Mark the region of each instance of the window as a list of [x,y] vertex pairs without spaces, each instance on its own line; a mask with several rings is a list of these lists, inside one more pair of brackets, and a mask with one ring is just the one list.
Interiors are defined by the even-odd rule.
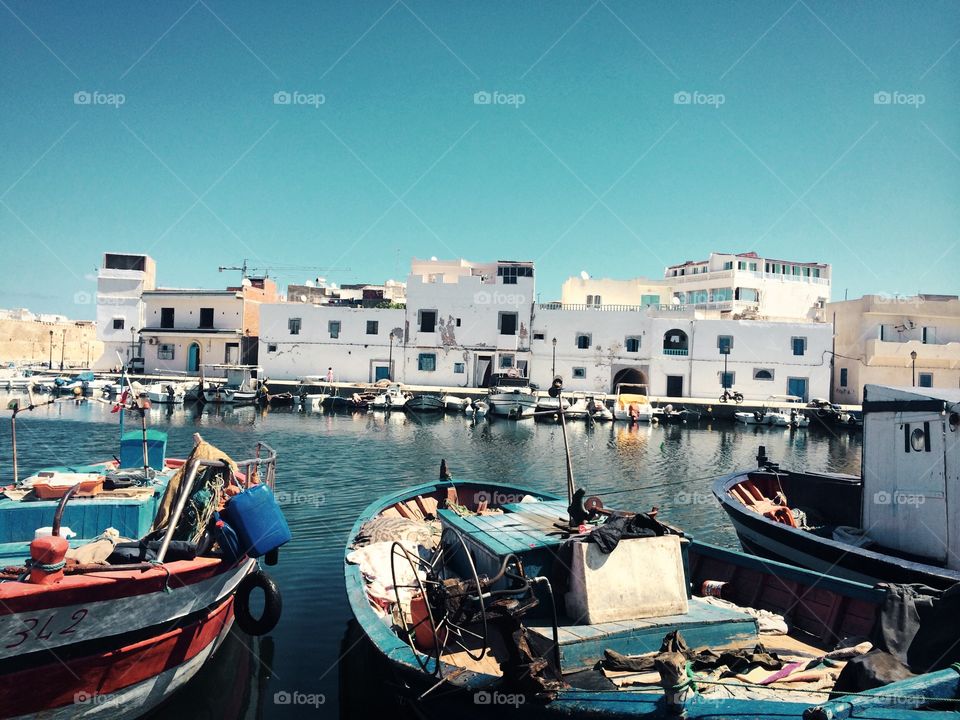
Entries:
[[200,312],[199,329],[214,329],[214,308],[200,308]]
[[733,267],[733,262],[731,261],[727,261],[723,263],[723,270],[731,270]]
[[753,374],[754,380],[763,381],[770,381],[774,380],[774,372],[772,369],[760,368],[755,368]]
[[932,373],[927,373],[923,372],[918,374],[918,386],[921,387],[929,388],[933,386],[933,377]]
[[758,264],[756,262],[753,262],[749,263],[749,270],[755,272],[756,272],[758,268]]
[[717,335],[717,346],[721,354],[729,354],[732,349],[734,344],[732,335]]
[[420,332],[435,332],[437,316],[437,310],[420,310],[418,313],[418,323]]
[[366,335],[378,335],[378,321],[366,321]]
[[814,268],[813,271],[813,277],[818,278],[822,275],[819,268]]
[[459,362],[454,363],[454,368],[453,372],[456,374],[465,374],[465,363]]
[[172,344],[159,344],[157,351],[157,358],[161,360],[174,360],[174,352],[175,346]]
[[839,381],[840,387],[847,387],[848,383],[848,368],[840,368]]
[[720,380],[722,388],[727,389],[734,387],[735,376],[735,372],[731,371],[726,372],[719,372]]
[[461,318],[456,318],[455,322],[455,326],[458,327],[462,326],[461,325]]
[[174,308],[161,308],[161,313],[160,328],[173,328],[175,315]]
[[645,306],[650,305],[660,305],[660,295],[656,294],[646,294],[641,296],[641,305]]
[[512,312],[500,312],[498,321],[499,331],[501,335],[515,335],[517,330],[518,313]]
[[125,318],[113,318],[113,330],[123,330],[125,326]]
[[936,344],[936,327],[922,327],[922,343],[927,344]]
[[502,279],[503,284],[517,284],[517,277],[533,277],[533,268],[528,266],[508,266],[498,266],[497,273]]
[[587,295],[586,304],[589,306],[597,307],[601,306],[602,302],[602,297],[599,295]]
[[575,379],[582,379],[586,378],[586,368],[582,367],[572,367],[572,377]]
[[335,339],[339,338],[340,333],[341,329],[341,321],[328,321],[328,330],[330,339]]
[[627,352],[638,352],[640,347],[641,341],[640,337],[627,337],[625,340],[625,348]]
[[794,356],[801,356],[805,355],[807,339],[806,337],[792,337],[792,348]]
[[436,371],[436,354],[430,353],[421,353],[418,357],[418,370],[423,371]]
[[300,334],[301,326],[301,318],[297,317],[298,318],[288,318],[288,327],[290,335],[296,335]]
[[508,369],[514,367],[514,355],[510,354],[500,354],[500,361],[499,365],[501,369]]
[[534,332],[533,335],[533,339],[535,340],[539,340],[541,341],[545,339],[545,334],[542,332]]
[[576,344],[577,348],[582,349],[589,349],[591,345],[592,336],[588,334],[578,334],[576,337]]
[[271,343],[267,345],[267,352],[270,353],[275,353],[277,350],[277,344]]
[[737,264],[737,269],[740,270],[746,270],[747,268],[747,263],[744,261],[738,261]]

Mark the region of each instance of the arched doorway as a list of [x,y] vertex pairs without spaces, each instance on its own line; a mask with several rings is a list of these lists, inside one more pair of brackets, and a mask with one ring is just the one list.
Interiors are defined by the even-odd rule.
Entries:
[[663,341],[663,354],[675,356],[688,356],[688,339],[685,332],[679,329],[671,329],[664,334]]
[[621,384],[642,385],[646,387],[647,383],[647,377],[642,371],[636,368],[624,368],[614,374],[611,392],[616,392],[617,386]]
[[198,372],[200,364],[201,350],[199,344],[193,341],[188,350],[187,372]]

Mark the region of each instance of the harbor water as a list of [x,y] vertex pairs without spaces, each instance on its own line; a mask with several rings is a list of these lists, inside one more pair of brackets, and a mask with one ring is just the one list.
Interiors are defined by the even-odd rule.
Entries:
[[[234,456],[246,455],[260,439],[278,450],[277,493],[294,537],[281,551],[279,565],[268,568],[283,593],[283,615],[270,636],[254,640],[236,630],[218,654],[184,690],[152,717],[203,718],[331,718],[340,715],[341,682],[358,684],[370,695],[390,692],[375,675],[340,678],[343,653],[360,652],[344,639],[350,614],[343,584],[343,551],[351,527],[360,511],[378,496],[438,477],[440,461],[445,458],[454,477],[500,480],[565,494],[565,464],[561,429],[556,423],[496,420],[474,422],[463,416],[304,413],[293,410],[261,410],[251,407],[218,409],[189,406],[167,410],[155,405],[148,425],[169,433],[169,456],[184,457],[195,432]],[[765,445],[768,456],[785,467],[859,474],[861,441],[859,433],[735,425],[721,420],[694,424],[660,426],[569,422],[567,426],[576,484],[601,497],[607,506],[636,510],[659,507],[663,518],[699,539],[736,548],[736,536],[710,492],[711,478],[754,464],[759,444]],[[108,404],[65,402],[19,414],[17,422],[20,477],[41,467],[106,459],[118,453],[118,423]],[[7,420],[0,427],[0,481],[11,482],[10,427]],[[363,711],[350,707],[350,717]]]

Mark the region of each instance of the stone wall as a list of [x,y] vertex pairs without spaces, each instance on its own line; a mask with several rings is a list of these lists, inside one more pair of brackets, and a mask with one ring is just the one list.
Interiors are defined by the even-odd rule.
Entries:
[[59,368],[62,356],[65,368],[86,368],[103,353],[103,343],[96,339],[96,326],[89,322],[59,322],[55,323],[0,319],[0,363],[5,364],[12,362],[19,364],[34,363],[47,363],[51,356],[51,341],[52,345],[53,368]]

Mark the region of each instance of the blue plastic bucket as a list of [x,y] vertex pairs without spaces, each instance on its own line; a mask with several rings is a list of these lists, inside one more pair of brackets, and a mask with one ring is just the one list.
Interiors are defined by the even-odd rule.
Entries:
[[222,513],[223,518],[236,532],[240,545],[240,551],[251,557],[259,557],[279,547],[289,541],[292,536],[284,516],[268,486],[261,483],[243,491],[229,500]]

